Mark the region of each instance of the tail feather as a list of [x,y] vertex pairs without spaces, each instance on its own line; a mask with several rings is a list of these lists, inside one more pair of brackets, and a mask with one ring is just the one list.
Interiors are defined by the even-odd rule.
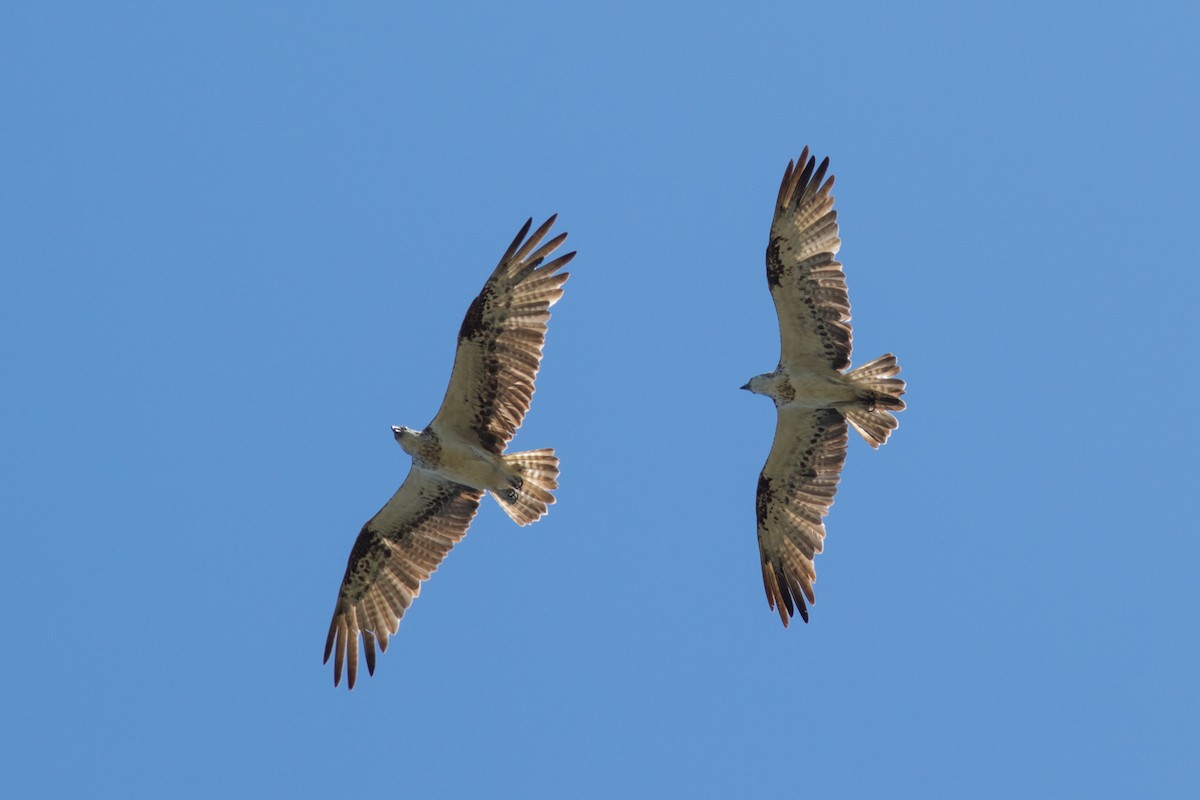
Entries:
[[898,420],[889,412],[903,410],[906,406],[901,397],[905,392],[906,383],[897,377],[901,370],[894,355],[889,353],[851,371],[847,375],[862,391],[863,407],[843,409],[848,422],[874,449],[886,442],[891,432],[898,427]]
[[523,526],[539,519],[548,512],[548,506],[556,502],[551,491],[558,487],[559,461],[551,448],[506,454],[501,459],[517,481],[507,492],[490,492],[501,507],[514,521]]

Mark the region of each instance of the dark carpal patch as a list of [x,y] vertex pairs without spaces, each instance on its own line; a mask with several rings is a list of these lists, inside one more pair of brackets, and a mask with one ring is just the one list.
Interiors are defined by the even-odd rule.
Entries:
[[757,522],[760,528],[764,526],[767,514],[770,507],[774,500],[774,493],[772,487],[772,481],[764,474],[760,474],[756,496],[756,510]]
[[768,245],[766,256],[766,269],[768,285],[773,290],[779,285],[782,279],[783,272],[785,268],[780,257],[780,243],[783,237],[772,237]]
[[477,338],[483,327],[483,320],[488,298],[491,292],[490,287],[485,287],[477,297],[473,300],[464,317],[458,336],[459,343],[464,340]]
[[391,554],[390,548],[375,531],[364,525],[357,538],[349,556],[341,594],[354,601],[358,601],[375,579],[381,568],[383,563]]

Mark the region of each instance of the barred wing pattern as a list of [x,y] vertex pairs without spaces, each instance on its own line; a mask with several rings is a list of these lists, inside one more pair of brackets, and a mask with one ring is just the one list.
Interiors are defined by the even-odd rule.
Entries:
[[358,640],[361,636],[368,672],[374,673],[376,639],[381,651],[386,651],[390,635],[396,634],[401,617],[420,592],[421,585],[436,570],[451,548],[463,538],[478,508],[482,492],[438,477],[433,473],[414,465],[402,485],[384,507],[363,527],[353,547],[335,607],[325,647],[325,663],[333,654],[335,687],[340,681],[345,663],[349,689],[355,686],[358,663]]
[[789,162],[781,183],[766,256],[767,281],[776,307],[781,336],[781,364],[792,374],[817,367],[841,370],[849,366],[851,351],[850,305],[842,265],[833,258],[841,246],[831,191],[835,177],[824,178],[830,161],[826,157],[818,167],[806,147],[796,162]]
[[445,398],[431,425],[434,430],[452,432],[463,439],[478,439],[484,449],[500,455],[528,412],[540,363],[551,307],[561,296],[569,273],[557,272],[574,258],[574,251],[543,264],[567,237],[564,232],[544,244],[540,243],[557,219],[553,215],[522,243],[531,226],[531,219],[525,223],[465,315],[460,331],[453,370]]
[[805,601],[814,602],[813,584],[816,580],[813,558],[822,550],[825,533],[824,519],[833,503],[846,455],[847,441],[847,424],[842,414],[834,409],[808,409],[791,406],[780,406],[773,447],[759,479],[756,503],[758,536],[765,589],[770,606],[779,613],[785,628],[796,611],[807,623],[808,613]]

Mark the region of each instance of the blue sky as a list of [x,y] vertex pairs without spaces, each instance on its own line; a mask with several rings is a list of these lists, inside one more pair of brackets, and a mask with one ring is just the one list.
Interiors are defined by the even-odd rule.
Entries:
[[[0,232],[4,466],[2,611],[10,649],[0,670],[0,795],[15,797],[410,796],[449,797],[1184,797],[1196,792],[1199,706],[1195,569],[1197,220],[1200,216],[1199,12],[1176,3],[765,3],[718,9],[681,3],[309,4],[17,4],[0,13]],[[556,447],[564,465],[558,503],[539,524],[519,530],[490,501],[411,610],[373,677],[336,691],[320,651],[351,542],[409,468],[388,427],[425,425],[445,391],[460,317],[522,221],[555,213],[579,255],[553,319],[536,396],[516,448]],[[761,259],[782,169],[806,145],[831,158],[855,325],[855,363],[895,351],[910,387],[899,430],[878,453],[854,439],[821,557],[811,624],[784,630],[764,600],[754,534],[754,486],[774,433],[771,404],[736,388],[776,363],[778,335]]]

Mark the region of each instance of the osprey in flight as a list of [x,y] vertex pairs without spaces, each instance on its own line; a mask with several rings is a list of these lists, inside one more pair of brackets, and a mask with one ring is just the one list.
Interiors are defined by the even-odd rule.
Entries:
[[847,449],[847,422],[876,449],[899,424],[891,412],[904,409],[904,381],[895,377],[901,370],[891,353],[849,371],[851,351],[850,307],[844,273],[835,256],[840,246],[832,194],[833,176],[825,177],[829,162],[826,157],[817,168],[806,147],[797,161],[788,164],[781,183],[766,253],[766,276],[779,319],[782,355],[775,371],[753,377],[742,389],[773,398],[777,412],[777,426],[772,448],[758,481],[756,505],[758,538],[765,589],[770,608],[777,610],[785,627],[797,609],[805,622],[809,621],[805,600],[815,602],[812,586],[815,581],[814,556],[822,550],[825,533],[824,520],[833,502]]
[[558,461],[552,448],[506,454],[504,450],[530,407],[552,305],[561,298],[568,273],[558,271],[574,258],[574,251],[543,263],[567,238],[566,232],[540,244],[557,217],[552,216],[525,241],[532,219],[526,222],[469,308],[461,325],[449,386],[439,411],[423,431],[393,426],[394,439],[412,458],[412,468],[394,496],[364,525],[351,551],[326,641],[324,659],[334,655],[334,684],[338,684],[346,664],[349,689],[355,685],[358,661],[358,639],[361,634],[368,672],[374,674],[376,639],[382,652],[425,580],[466,533],[485,491],[491,494],[510,517],[521,526],[540,519],[554,501],[551,490],[557,488]]

